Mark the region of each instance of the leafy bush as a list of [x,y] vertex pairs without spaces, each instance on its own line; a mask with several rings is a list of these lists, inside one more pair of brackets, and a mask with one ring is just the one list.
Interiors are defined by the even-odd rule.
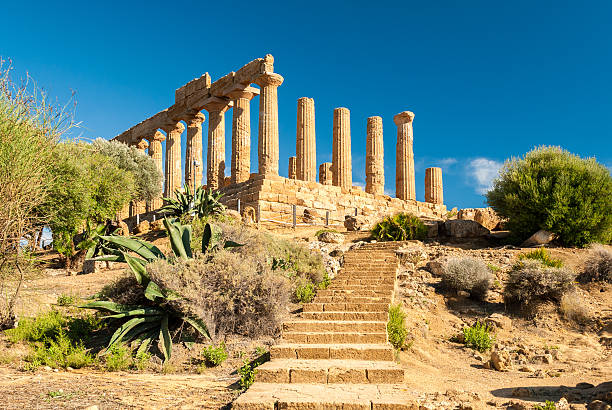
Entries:
[[428,229],[419,218],[411,214],[404,213],[400,213],[393,216],[386,217],[375,225],[372,229],[371,233],[374,238],[379,241],[399,241],[412,240],[416,239],[421,240],[425,239],[427,235]]
[[130,350],[122,343],[119,343],[114,345],[108,349],[105,355],[105,366],[106,370],[111,372],[116,371],[127,370],[130,366],[132,359]]
[[584,301],[577,292],[568,292],[561,297],[560,304],[560,311],[567,320],[580,324],[585,324],[589,322],[591,318],[591,314],[589,308],[585,305]]
[[477,322],[469,327],[465,327],[462,329],[464,340],[465,345],[470,348],[477,350],[480,352],[484,352],[490,349],[494,341],[494,338],[491,334],[492,331],[490,327],[483,323]]
[[309,303],[314,299],[315,295],[315,285],[307,279],[303,279],[298,280],[294,293],[295,300],[300,303]]
[[203,355],[207,366],[217,366],[224,362],[228,358],[228,354],[225,347],[225,345],[223,342],[216,346],[212,344],[203,350]]
[[239,384],[243,390],[247,390],[254,382],[257,371],[256,366],[257,368],[257,363],[252,364],[246,359],[245,359],[242,366],[238,369],[238,373],[240,376]]
[[612,283],[612,252],[600,245],[594,246],[585,264],[583,271],[579,277],[580,282],[596,282],[600,281],[605,282]]
[[537,249],[527,253],[520,254],[518,257],[519,260],[523,260],[527,259],[540,261],[543,265],[547,267],[560,268],[563,266],[563,262],[560,260],[551,258],[549,253],[546,249],[542,248]]
[[84,367],[93,363],[94,359],[84,347],[82,341],[74,341],[61,329],[55,338],[51,339],[46,339],[45,342],[33,344],[34,353],[25,357],[26,361],[55,368],[68,368],[66,367],[79,368]]
[[531,303],[549,300],[559,302],[564,294],[574,286],[575,275],[567,269],[546,267],[539,260],[525,260],[513,267],[510,273],[504,289],[504,300],[506,304],[513,305],[517,304],[528,305]]
[[460,258],[452,258],[447,261],[442,276],[442,283],[448,288],[457,291],[465,291],[470,293],[470,295],[480,300],[484,299],[493,284],[494,278],[492,272],[482,260],[468,257],[462,257]]
[[405,345],[406,338],[408,334],[408,331],[405,324],[405,315],[402,309],[400,304],[396,304],[389,307],[389,317],[387,325],[387,330],[389,341],[396,349],[402,349]]
[[576,246],[584,246],[593,242],[608,243],[612,238],[612,178],[608,169],[593,158],[583,159],[557,147],[539,147],[527,153],[523,158],[513,158],[507,161],[493,185],[493,189],[487,193],[487,201],[501,218],[508,218],[507,227],[518,240],[524,240],[537,231],[543,229],[557,234],[559,238],[565,245]]
[[68,323],[68,319],[61,313],[55,310],[51,310],[40,315],[34,318],[24,318],[19,321],[18,326],[14,329],[10,329],[6,331],[10,341],[14,343],[21,342],[41,342],[45,340],[53,340],[58,336],[62,329],[66,327]]
[[56,303],[60,306],[70,306],[74,305],[77,299],[78,298],[74,295],[68,294],[61,294],[58,298]]

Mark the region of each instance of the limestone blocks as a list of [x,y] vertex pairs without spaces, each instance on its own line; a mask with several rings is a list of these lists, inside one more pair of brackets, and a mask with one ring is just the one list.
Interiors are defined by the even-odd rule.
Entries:
[[205,118],[204,114],[198,112],[186,120],[187,124],[187,132],[185,168],[185,184],[191,187],[193,190],[201,184],[203,169],[202,159],[203,155],[202,138],[202,123],[204,122]]
[[352,175],[351,152],[350,117],[350,112],[347,108],[342,107],[334,109],[333,122],[333,136],[332,159],[332,171],[333,185],[342,187],[348,190],[352,188]]
[[332,175],[332,163],[328,162],[324,162],[326,163],[322,163],[319,167],[319,183],[325,185],[332,185],[333,180]]
[[315,126],[315,117],[314,102],[313,98],[303,97],[298,99],[297,114],[296,152],[297,158],[297,179],[307,181],[316,181],[316,149]]
[[288,176],[289,179],[297,179],[297,157],[295,156],[291,156],[293,157],[289,157]]
[[279,151],[278,110],[277,88],[283,83],[283,77],[278,74],[266,72],[257,78],[255,82],[261,87],[261,92],[259,104],[259,117],[258,150],[259,173],[263,175],[278,175]]
[[383,137],[382,118],[378,116],[368,117],[367,124],[366,159],[366,192],[377,195],[384,194],[384,154]]
[[181,189],[182,175],[181,152],[181,135],[185,129],[185,126],[180,122],[175,122],[164,125],[162,129],[167,132],[166,151],[165,174],[165,190],[164,192],[166,197],[171,197],[177,189]]
[[425,201],[430,203],[439,204],[443,204],[443,191],[442,172],[441,168],[437,167],[426,168],[425,177]]
[[397,134],[396,157],[396,197],[403,200],[416,200],[415,185],[414,157],[413,150],[413,127],[412,123],[414,118],[414,113],[408,111],[404,111],[394,116],[394,121],[398,128]]

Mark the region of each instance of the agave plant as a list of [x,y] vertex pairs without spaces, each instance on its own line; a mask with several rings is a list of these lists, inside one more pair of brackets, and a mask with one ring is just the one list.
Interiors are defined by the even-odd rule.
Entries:
[[198,186],[193,194],[188,184],[186,185],[183,192],[179,190],[175,190],[175,198],[164,198],[165,204],[159,211],[169,216],[178,217],[189,214],[193,214],[198,217],[202,217],[224,213],[225,207],[219,201],[223,194],[218,191],[208,190]]
[[[78,243],[77,248],[86,251],[86,259],[92,258],[100,255],[112,253],[114,250],[112,245],[103,239],[104,235],[108,233],[111,227],[105,223],[99,224],[93,228],[88,221],[87,223],[83,241]],[[115,229],[114,234],[119,229]]]
[[[94,301],[81,307],[104,311],[112,313],[104,318],[111,319],[124,319],[124,321],[113,334],[108,345],[108,349],[119,343],[137,341],[139,352],[147,350],[152,342],[159,338],[162,342],[162,352],[166,361],[171,358],[172,345],[169,324],[176,322],[190,325],[203,336],[210,339],[210,335],[205,323],[197,317],[187,315],[172,308],[169,302],[183,298],[179,294],[169,289],[162,288],[151,279],[146,270],[146,264],[159,259],[171,260],[179,258],[189,259],[193,257],[191,249],[192,230],[190,225],[183,225],[176,220],[164,219],[164,223],[171,245],[173,254],[169,258],[154,245],[143,240],[118,236],[100,236],[103,240],[115,245],[119,250],[118,254],[107,255],[104,260],[122,261],[126,262],[140,285],[145,289],[144,296],[151,302],[147,305],[137,306],[122,305],[109,301]],[[205,227],[202,253],[213,252],[221,247],[228,248],[242,245],[227,240],[222,246],[213,243],[212,227],[208,223]]]

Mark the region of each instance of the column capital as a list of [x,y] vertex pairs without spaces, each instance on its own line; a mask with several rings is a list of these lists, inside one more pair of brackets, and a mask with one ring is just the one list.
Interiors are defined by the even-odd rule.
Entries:
[[269,86],[279,87],[283,83],[284,79],[280,74],[274,73],[262,73],[254,82],[262,87]]
[[136,144],[136,148],[143,151],[149,147],[149,143],[146,139],[143,138]]
[[233,90],[228,93],[227,96],[233,100],[238,99],[246,99],[251,100],[255,96],[260,94],[260,90],[254,87],[249,86],[247,87]]
[[180,134],[182,134],[185,129],[185,127],[182,122],[175,122],[177,123],[172,122],[174,123],[170,123],[162,125],[161,128],[162,129],[168,134],[176,132]]
[[200,112],[198,112],[192,116],[189,117],[185,120],[188,126],[188,127],[192,127],[201,126],[201,124],[205,121],[205,117],[206,118],[204,114]]
[[210,113],[217,112],[223,113],[233,106],[233,103],[229,100],[221,98],[215,97],[210,97],[201,107]]
[[154,133],[145,137],[144,138],[148,140],[151,144],[154,141],[162,142],[165,141],[166,137],[163,133],[159,131],[155,131]]
[[394,116],[394,121],[396,125],[399,125],[412,122],[415,116],[413,112],[409,111],[406,111],[399,113]]
[[344,107],[338,107],[334,109],[334,113],[338,112],[339,113],[349,113],[350,115],[350,110],[348,108]]

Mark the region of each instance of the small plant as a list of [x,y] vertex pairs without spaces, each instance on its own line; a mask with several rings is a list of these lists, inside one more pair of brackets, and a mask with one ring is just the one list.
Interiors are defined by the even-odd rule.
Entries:
[[427,237],[428,229],[420,219],[412,214],[404,213],[400,213],[393,216],[388,216],[374,226],[371,231],[372,237],[379,241],[402,241],[418,239],[418,240],[422,240]]
[[507,305],[529,305],[530,303],[550,300],[552,301],[559,302],[564,294],[574,287],[574,283],[575,275],[567,269],[546,267],[538,260],[531,260],[527,259],[522,262],[515,265],[509,275],[504,291],[504,300]]
[[84,347],[81,341],[74,342],[68,337],[64,331],[60,331],[56,338],[52,340],[48,340],[44,343],[38,343],[34,345],[34,352],[26,357],[25,360],[32,363],[49,366],[55,368],[79,368],[87,366],[93,363],[94,359]]
[[256,363],[252,364],[246,359],[245,359],[242,366],[238,369],[238,373],[240,376],[239,384],[243,390],[246,390],[254,383],[257,370],[256,368],[258,364]]
[[494,338],[491,334],[492,331],[490,327],[484,323],[476,322],[475,324],[469,327],[466,327],[462,330],[465,342],[464,342],[467,347],[474,349],[482,353],[490,349],[494,340]]
[[492,271],[490,272],[496,273],[500,271],[502,269],[499,266],[489,263],[488,262],[487,267]]
[[267,349],[266,348],[261,346],[257,346],[255,350],[256,355],[258,356],[262,356],[268,353]]
[[149,363],[152,356],[149,352],[141,351],[135,355],[135,356],[133,360],[133,365],[136,369],[141,371],[146,369],[147,368]]
[[307,279],[300,279],[297,284],[294,295],[296,300],[300,303],[307,303],[311,302],[314,298],[315,294],[315,285]]
[[408,332],[405,323],[405,315],[402,309],[400,304],[396,304],[389,307],[389,317],[387,325],[387,331],[390,343],[397,349],[401,349],[405,347],[405,343]]
[[124,344],[120,343],[114,345],[108,349],[105,355],[105,366],[106,370],[111,372],[116,371],[126,370],[130,367],[131,359],[131,353],[127,347]]
[[219,365],[225,361],[228,357],[225,345],[222,341],[217,347],[213,343],[203,350],[203,355],[205,360],[205,364],[210,367],[214,367]]
[[567,320],[583,325],[589,322],[591,315],[588,307],[584,303],[577,292],[568,292],[561,297],[560,304],[560,311]]
[[67,294],[63,294],[58,297],[57,301],[57,305],[62,306],[71,306],[75,304],[77,300],[77,296]]
[[494,278],[491,271],[482,260],[468,257],[462,257],[460,258],[452,258],[447,261],[442,276],[442,282],[448,288],[457,291],[465,291],[470,293],[470,295],[479,300],[483,300],[492,286]]
[[50,399],[63,399],[67,400],[71,399],[74,395],[74,393],[66,393],[61,389],[60,389],[56,391],[51,391],[47,392],[47,398]]
[[219,201],[223,195],[218,191],[208,190],[198,186],[193,194],[189,185],[186,185],[183,193],[179,190],[175,190],[175,198],[164,198],[166,205],[159,210],[168,216],[179,217],[186,215],[193,214],[199,218],[224,214],[225,208]]
[[337,230],[333,229],[320,229],[315,233],[315,237],[319,238],[321,234],[329,232],[332,233],[339,233]]
[[579,277],[580,282],[605,282],[612,283],[612,252],[600,245],[593,246],[593,248],[585,264],[583,271]]
[[331,283],[331,279],[326,271],[323,276],[323,279],[318,283],[317,287],[320,289],[327,289]]
[[547,250],[543,248],[539,248],[527,253],[520,254],[518,257],[519,261],[523,261],[527,259],[540,261],[544,266],[549,267],[556,268],[560,268],[563,266],[563,262],[561,260],[552,258]]
[[536,410],[556,410],[556,406],[554,402],[552,401],[546,400],[544,404],[545,405],[535,405],[534,408]]

